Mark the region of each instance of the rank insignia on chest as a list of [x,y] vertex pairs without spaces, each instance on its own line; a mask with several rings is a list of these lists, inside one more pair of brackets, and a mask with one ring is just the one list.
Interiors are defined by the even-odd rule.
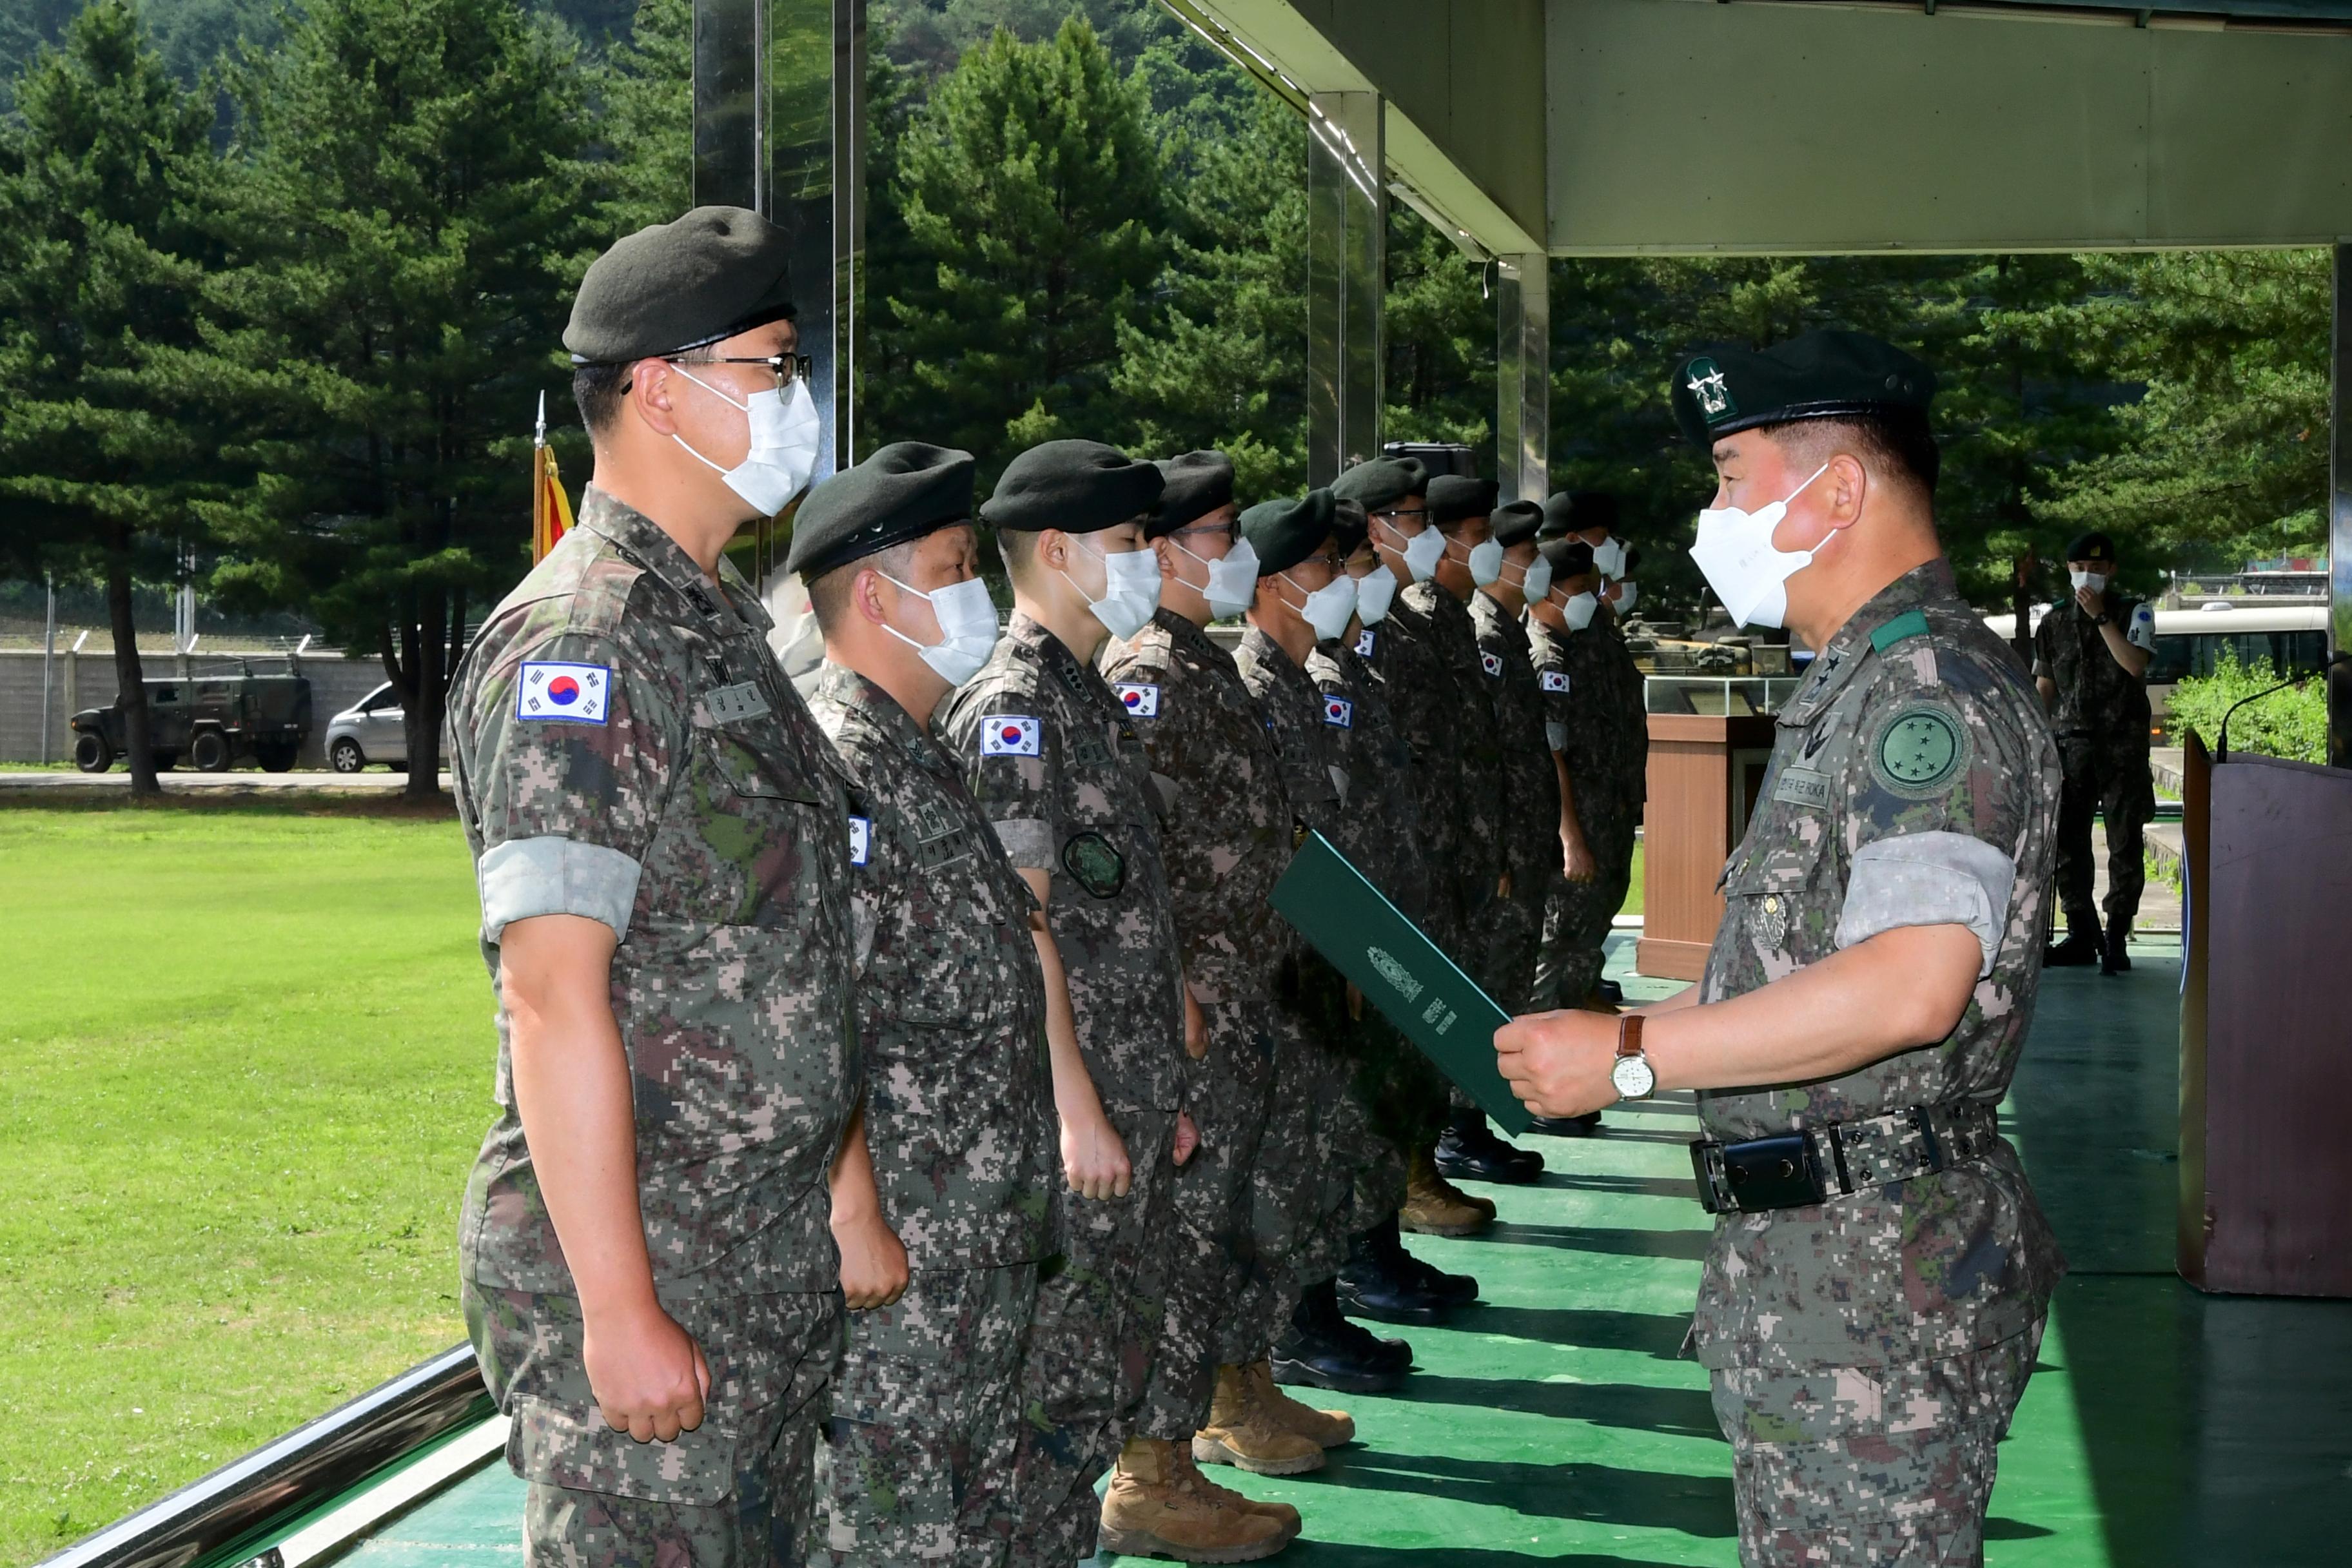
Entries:
[[1549,693],[1567,693],[1570,688],[1570,677],[1567,671],[1549,670],[1540,671],[1540,689]]
[[1367,628],[1360,631],[1355,644],[1355,651],[1360,658],[1370,658],[1373,654],[1376,644],[1376,634],[1372,629]]
[[984,756],[1020,756],[1035,757],[1041,755],[1041,726],[1038,718],[1029,716],[996,715],[984,720],[980,733],[980,755]]
[[517,689],[516,718],[601,725],[606,724],[611,671],[606,666],[578,663],[527,661],[521,665]]
[[721,724],[734,723],[767,715],[772,710],[756,684],[747,682],[723,686],[705,692],[703,701],[713,720]]
[[1160,689],[1156,683],[1123,683],[1116,684],[1114,690],[1128,713],[1136,718],[1157,718]]
[[1329,726],[1342,728],[1352,728],[1352,702],[1349,700],[1338,697],[1331,697],[1325,700],[1323,717],[1325,723]]
[[867,866],[870,862],[872,826],[870,818],[852,815],[847,819],[850,864],[856,867]]
[[1490,652],[1482,652],[1480,656],[1482,667],[1489,677],[1499,677],[1503,670],[1503,660],[1499,655]]

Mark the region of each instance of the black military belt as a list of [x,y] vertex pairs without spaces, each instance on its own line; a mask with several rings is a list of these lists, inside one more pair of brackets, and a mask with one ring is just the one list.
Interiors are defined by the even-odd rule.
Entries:
[[1995,1107],[1972,1100],[1955,1105],[1909,1108],[1905,1110],[1731,1143],[1702,1139],[1689,1145],[1702,1204],[1707,1213],[1756,1212],[1817,1205],[1871,1188],[1937,1173],[1982,1157],[1998,1139]]

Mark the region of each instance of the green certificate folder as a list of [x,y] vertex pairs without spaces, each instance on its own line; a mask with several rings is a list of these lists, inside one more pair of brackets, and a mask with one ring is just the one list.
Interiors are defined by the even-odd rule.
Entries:
[[1492,1037],[1508,1019],[1500,1007],[1318,833],[1311,833],[1274,890],[1272,904],[1311,944],[1507,1133],[1518,1134],[1530,1126],[1531,1115],[1497,1073]]

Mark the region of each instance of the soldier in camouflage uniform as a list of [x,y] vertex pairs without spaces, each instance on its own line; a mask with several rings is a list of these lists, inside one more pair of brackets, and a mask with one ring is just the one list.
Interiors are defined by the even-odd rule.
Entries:
[[1855,333],[1814,333],[1765,353],[1717,344],[1676,372],[1673,395],[1684,429],[1713,452],[1721,489],[1693,552],[1733,616],[1748,625],[1789,625],[1822,653],[1787,709],[1758,809],[1725,874],[1726,914],[1700,985],[1672,1002],[1617,1018],[1572,1010],[1515,1022],[1497,1034],[1498,1063],[1525,1101],[1560,1115],[1665,1089],[1696,1088],[1706,1138],[1693,1148],[1706,1201],[1719,1215],[1702,1277],[1695,1338],[1734,1458],[1741,1558],[1745,1565],[1979,1563],[1998,1442],[2024,1388],[2062,1260],[2020,1164],[1995,1123],[2032,1016],[2059,776],[2057,752],[2021,668],[1962,600],[1936,542],[1932,501],[1937,454],[1926,417],[1933,374],[1908,355]]
[[[1370,544],[1395,584],[1383,620],[1359,637],[1360,658],[1385,696],[1410,762],[1404,798],[1418,826],[1419,858],[1431,871],[1422,925],[1434,942],[1449,953],[1467,955],[1473,945],[1463,901],[1463,879],[1443,868],[1461,866],[1465,854],[1457,802],[1465,786],[1461,731],[1465,710],[1451,673],[1429,631],[1431,596],[1444,594],[1431,581],[1446,549],[1446,537],[1430,523],[1424,493],[1429,479],[1419,460],[1383,458],[1356,465],[1334,481],[1333,497],[1365,508]],[[1407,1202],[1399,1220],[1405,1229],[1446,1236],[1466,1236],[1483,1228],[1495,1217],[1492,1201],[1465,1194],[1439,1174],[1432,1155],[1450,1102],[1444,1091],[1418,1102],[1425,1115],[1408,1143]]]
[[956,681],[976,672],[996,637],[995,613],[978,577],[971,455],[915,443],[895,443],[818,487],[797,511],[787,570],[802,574],[827,648],[809,700],[845,773],[852,815],[849,855],[866,1093],[833,1174],[833,1224],[850,1320],[817,1475],[824,1550],[835,1564],[877,1568],[919,1562],[995,1568],[1004,1561],[1015,1510],[1009,1489],[1020,1420],[1020,1363],[1049,1235],[1054,1148],[1043,975],[1029,924],[1035,903],[929,729],[929,716]]
[[[2155,809],[2150,752],[2151,711],[2145,679],[2155,650],[2154,616],[2149,605],[2110,591],[2116,563],[2115,545],[2104,532],[2077,537],[2066,550],[2073,593],[2052,607],[2034,632],[2036,682],[2057,735],[2065,781],[2057,837],[2057,891],[2070,934],[2045,955],[2052,964],[2099,963],[2107,974],[2128,970],[2127,939],[2146,882],[2144,829]],[[2095,873],[2089,830],[2095,814],[2105,822],[2110,878],[2104,931],[2094,900]]]
[[[1376,1339],[1340,1314],[1334,1279],[1350,1231],[1363,1223],[1355,1214],[1353,1172],[1370,1131],[1360,1103],[1344,1091],[1351,1068],[1342,1048],[1349,1024],[1344,982],[1318,955],[1303,952],[1295,986],[1282,999],[1275,1111],[1259,1164],[1259,1205],[1278,1211],[1297,1239],[1287,1260],[1298,1303],[1269,1361],[1272,1379],[1356,1393],[1393,1388],[1411,1366],[1411,1349],[1402,1342]],[[1334,504],[1328,492],[1318,489],[1299,500],[1264,502],[1243,514],[1240,524],[1259,562],[1255,598],[1236,660],[1260,716],[1274,736],[1286,802],[1300,837],[1313,829],[1339,845],[1350,841],[1354,831],[1348,802],[1352,786],[1338,741],[1353,721],[1348,703],[1322,694],[1306,668],[1321,632],[1342,636],[1350,623],[1354,593],[1331,539]]]
[[[1610,584],[1601,565],[1624,561],[1612,498],[1594,491],[1557,494],[1546,502],[1546,549],[1582,546],[1573,585],[1556,575],[1555,603],[1535,616],[1538,662],[1549,658],[1556,669],[1545,695],[1548,724],[1555,725],[1572,807],[1561,819],[1565,875],[1550,886],[1533,996],[1538,1007],[1605,1005],[1601,993],[1605,942],[1630,889],[1633,859],[1645,802],[1648,742],[1643,677],[1628,647],[1620,617],[1605,595]],[[1566,1132],[1591,1131],[1589,1127],[1547,1129]]]
[[[1077,1197],[1064,1202],[1059,1243],[1065,1264],[1041,1286],[1024,1382],[1029,1401],[1016,1476],[1020,1507],[1013,1562],[1067,1563],[1097,1548],[1180,1555],[1207,1552],[1264,1556],[1290,1539],[1282,1518],[1233,1508],[1197,1475],[1188,1447],[1136,1434],[1166,1311],[1173,1173],[1197,1136],[1182,1102],[1188,1083],[1183,975],[1158,824],[1167,807],[1131,716],[1088,662],[1108,635],[1132,636],[1148,625],[1158,602],[1160,574],[1142,529],[1164,486],[1160,470],[1095,442],[1049,441],[1013,458],[981,513],[997,530],[1015,595],[1011,626],[983,670],[949,700],[939,724],[1010,858],[1045,906],[1040,931],[1064,1162]],[[1109,1493],[1097,1507],[1093,1483],[1116,1463]]]
[[1497,509],[1491,517],[1492,541],[1504,548],[1499,576],[1473,595],[1470,604],[1481,665],[1496,710],[1503,757],[1506,873],[1515,895],[1502,901],[1491,994],[1508,1010],[1520,1010],[1532,991],[1545,900],[1560,874],[1559,790],[1547,731],[1542,691],[1534,668],[1524,615],[1528,603],[1548,596],[1551,567],[1539,555],[1536,536],[1544,518],[1539,503],[1522,500]]
[[[452,772],[483,906],[482,952],[499,994],[496,1118],[475,1164],[460,1214],[464,1312],[488,1388],[511,1420],[508,1461],[529,1483],[523,1536],[529,1562],[593,1567],[801,1563],[815,1436],[841,1333],[824,1182],[856,1095],[846,811],[824,739],[767,649],[768,616],[719,552],[742,522],[781,505],[805,477],[814,442],[754,442],[760,398],[797,405],[785,235],[741,208],[702,208],[622,240],[587,272],[565,337],[596,464],[575,528],[489,616],[454,682]],[[658,520],[621,498],[662,497]]]
[[1160,463],[1167,486],[1147,530],[1161,573],[1161,601],[1151,623],[1132,637],[1106,644],[1097,664],[1139,731],[1153,770],[1173,798],[1160,827],[1197,1048],[1184,1100],[1201,1131],[1202,1148],[1175,1178],[1175,1249],[1160,1352],[1138,1428],[1145,1436],[1187,1443],[1196,1459],[1276,1475],[1320,1468],[1324,1445],[1287,1425],[1244,1371],[1261,1358],[1296,1300],[1283,1261],[1296,1237],[1278,1227],[1258,1241],[1252,1173],[1259,1167],[1276,1075],[1275,991],[1295,941],[1270,904],[1272,889],[1291,858],[1291,823],[1274,742],[1232,656],[1206,633],[1212,617],[1241,614],[1255,595],[1255,559],[1237,531],[1231,464],[1221,452],[1193,452]]

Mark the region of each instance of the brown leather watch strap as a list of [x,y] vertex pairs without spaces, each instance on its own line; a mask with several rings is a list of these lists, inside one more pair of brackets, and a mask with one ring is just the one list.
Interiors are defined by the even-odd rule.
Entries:
[[1641,1042],[1645,1016],[1639,1014],[1621,1015],[1616,1057],[1619,1060],[1633,1058],[1641,1054]]

